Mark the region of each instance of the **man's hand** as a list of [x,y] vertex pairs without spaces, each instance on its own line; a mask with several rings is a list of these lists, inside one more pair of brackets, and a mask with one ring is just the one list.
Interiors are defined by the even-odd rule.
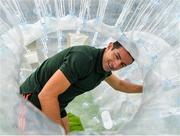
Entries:
[[66,115],[63,119],[62,117],[63,126],[65,130],[65,133],[68,134],[70,130],[69,125],[69,121],[67,116]]

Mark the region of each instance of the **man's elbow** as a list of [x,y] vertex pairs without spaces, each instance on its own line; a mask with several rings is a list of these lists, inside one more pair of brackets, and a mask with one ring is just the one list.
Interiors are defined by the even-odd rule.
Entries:
[[41,91],[38,95],[38,99],[41,101],[45,100],[50,99],[53,97],[47,93],[46,93],[43,91]]
[[41,101],[46,98],[46,94],[45,96],[44,93],[40,92],[38,95],[38,99]]

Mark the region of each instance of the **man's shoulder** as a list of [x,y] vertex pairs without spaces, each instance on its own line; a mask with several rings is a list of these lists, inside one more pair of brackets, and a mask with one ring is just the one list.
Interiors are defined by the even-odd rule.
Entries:
[[94,52],[98,51],[98,49],[94,47],[86,45],[77,45],[79,46],[75,46],[71,47],[71,50],[79,52],[86,52],[87,53]]
[[90,59],[94,58],[97,54],[99,50],[96,48],[91,46],[85,45],[78,45],[80,46],[75,46],[71,47],[70,52],[69,53],[74,55],[78,55],[82,57],[85,57]]

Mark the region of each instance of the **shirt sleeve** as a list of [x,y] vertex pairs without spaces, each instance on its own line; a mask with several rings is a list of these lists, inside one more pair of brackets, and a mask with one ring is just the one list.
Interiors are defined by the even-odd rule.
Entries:
[[63,117],[67,116],[67,113],[65,109],[64,108],[61,112],[61,118],[65,118]]
[[61,65],[59,69],[62,71],[71,84],[76,82],[77,80],[82,78],[86,76],[88,73],[90,69],[91,65],[91,61],[90,57],[84,54],[76,53],[72,53],[71,55],[67,55],[64,60],[63,64]]

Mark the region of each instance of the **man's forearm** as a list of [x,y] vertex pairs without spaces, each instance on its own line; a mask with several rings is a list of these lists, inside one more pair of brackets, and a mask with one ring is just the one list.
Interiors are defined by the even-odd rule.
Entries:
[[63,125],[60,114],[60,110],[59,103],[57,98],[45,97],[39,95],[38,98],[39,98],[42,110],[42,112],[46,115],[53,121],[63,126]]
[[144,86],[140,85],[134,84],[124,80],[120,80],[119,85],[120,83],[118,90],[121,91],[128,93],[142,93],[143,87]]

